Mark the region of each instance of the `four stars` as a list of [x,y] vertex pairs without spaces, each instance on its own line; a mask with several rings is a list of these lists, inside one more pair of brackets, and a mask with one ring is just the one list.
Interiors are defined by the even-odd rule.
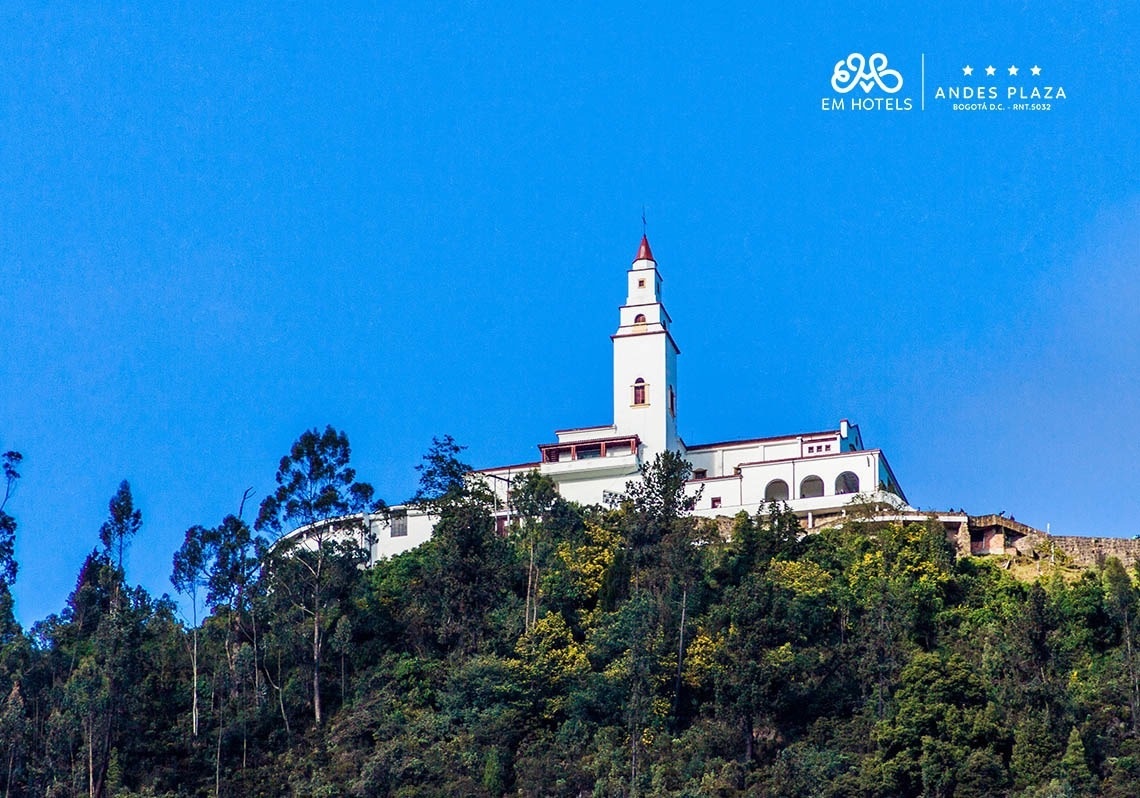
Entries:
[[[1033,77],[1041,76],[1042,68],[1035,64],[1030,70]],[[964,76],[972,76],[974,69],[971,65],[965,65],[962,70]],[[985,68],[985,72],[987,76],[992,77],[996,75],[996,68],[990,65]],[[1019,72],[1019,67],[1012,65],[1007,69],[1009,76],[1016,76]]]

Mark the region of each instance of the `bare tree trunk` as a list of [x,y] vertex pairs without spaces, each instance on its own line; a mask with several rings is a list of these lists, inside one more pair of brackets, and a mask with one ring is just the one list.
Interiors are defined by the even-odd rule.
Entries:
[[219,718],[215,762],[215,798],[220,798],[220,758],[222,735],[222,729],[223,725],[220,721],[220,716]]
[[[529,552],[528,579],[527,587],[524,629],[529,632],[532,627],[532,605],[537,604],[536,598],[535,571],[534,560],[535,562],[535,547],[533,539],[530,541]],[[536,621],[537,616],[537,608],[533,607],[533,614]]]
[[89,798],[94,798],[95,794],[94,775],[93,734],[93,730],[88,733],[88,774]]
[[192,703],[192,732],[194,737],[197,737],[199,733],[199,704],[198,681],[198,630],[196,624],[193,632],[192,673],[193,684]]
[[320,666],[320,616],[315,606],[313,618],[312,662],[313,672],[313,704],[315,725],[320,726],[322,721],[319,672]]
[[[288,718],[283,701],[283,691],[281,687],[275,683],[269,673],[267,668],[265,672],[267,682],[273,689],[276,693],[278,697],[279,708],[282,716],[287,735],[291,734]],[[279,679],[280,677],[280,653],[278,659]]]
[[638,741],[637,728],[631,729],[630,790],[630,796],[637,796],[638,759]]
[[534,597],[532,603],[532,628],[537,622],[537,617],[539,609],[539,597],[541,569],[536,566],[534,570]]
[[255,705],[259,701],[260,685],[260,670],[258,667],[258,632],[255,612],[253,612],[251,603],[250,617],[253,635],[254,679],[254,693],[253,693]]
[[95,794],[98,796],[104,796],[106,792],[109,770],[113,748],[112,741],[112,726],[113,720],[109,718],[106,722],[105,727],[103,749],[100,756],[99,771],[95,780]]
[[320,690],[321,633],[321,593],[324,552],[322,547],[323,540],[317,539],[317,560],[315,570],[313,574],[313,607],[312,664],[313,672],[312,679],[314,722],[316,726],[320,726],[322,722],[322,712]]
[[1124,630],[1128,671],[1130,684],[1130,707],[1132,731],[1135,736],[1140,725],[1140,691],[1134,659],[1131,623],[1131,619],[1126,612],[1124,620]]
[[675,683],[675,692],[673,713],[675,718],[679,710],[679,701],[681,685],[684,648],[684,629],[686,617],[687,603],[687,588],[683,588],[682,599],[682,609],[679,626],[678,662]]

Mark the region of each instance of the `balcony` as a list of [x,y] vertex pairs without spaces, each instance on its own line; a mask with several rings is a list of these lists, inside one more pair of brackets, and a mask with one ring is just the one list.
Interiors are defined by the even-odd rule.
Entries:
[[540,445],[541,457],[540,471],[553,477],[564,479],[580,479],[611,475],[633,474],[639,467],[638,451],[640,443],[638,436],[624,436],[575,442]]

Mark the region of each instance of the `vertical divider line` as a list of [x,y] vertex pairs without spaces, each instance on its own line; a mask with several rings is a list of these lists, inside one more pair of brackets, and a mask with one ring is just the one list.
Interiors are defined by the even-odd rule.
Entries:
[[925,53],[921,53],[921,87],[920,110],[925,111]]

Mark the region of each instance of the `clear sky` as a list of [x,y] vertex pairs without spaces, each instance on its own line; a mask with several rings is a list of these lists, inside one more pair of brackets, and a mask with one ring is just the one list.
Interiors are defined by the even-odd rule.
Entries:
[[[62,608],[120,480],[129,479],[145,522],[128,560],[128,577],[156,593],[169,592],[170,559],[191,524],[216,525],[252,486],[255,506],[271,489],[277,461],[304,429],[331,424],[349,434],[359,475],[391,503],[414,492],[416,464],[434,435],[454,434],[476,467],[530,461],[557,428],[610,422],[610,342],[644,208],[679,346],[679,430],[688,443],[829,429],[844,417],[859,424],[867,446],[882,447],[915,507],[1006,513],[1052,532],[1122,536],[1140,533],[1140,279],[1140,13],[1134,3],[1022,2],[848,4],[596,4],[386,3],[319,13],[267,4],[232,13],[215,4],[3,4],[0,16],[0,448],[24,453],[23,481],[7,509],[19,519],[17,613],[26,625]],[[903,83],[899,91],[833,88],[835,62],[880,51]],[[954,111],[949,91],[996,91],[1003,110]],[[1045,110],[1013,110],[1007,91],[1064,90]],[[877,110],[850,110],[853,99],[879,100]]]

